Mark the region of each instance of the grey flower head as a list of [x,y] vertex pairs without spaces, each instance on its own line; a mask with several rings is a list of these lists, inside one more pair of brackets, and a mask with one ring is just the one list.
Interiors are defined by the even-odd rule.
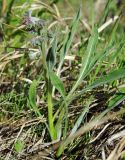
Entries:
[[40,19],[32,16],[32,11],[29,10],[25,12],[23,19],[23,24],[31,26],[38,27],[38,28],[41,27],[45,26],[45,20]]
[[33,60],[39,57],[41,53],[37,51],[30,51],[29,56],[30,59]]
[[46,24],[45,20],[39,19],[41,20],[36,21],[36,25],[38,26],[42,26],[41,27],[45,26],[45,22]]
[[35,37],[31,39],[31,45],[35,47],[41,45],[41,44],[44,39],[44,37],[43,37],[37,36],[39,37]]
[[32,23],[31,18],[31,11],[26,11],[24,14],[23,18],[23,22],[21,22],[25,25],[28,25]]

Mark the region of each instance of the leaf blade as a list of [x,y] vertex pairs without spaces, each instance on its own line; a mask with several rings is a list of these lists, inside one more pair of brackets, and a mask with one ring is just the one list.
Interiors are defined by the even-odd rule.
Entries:
[[65,91],[64,86],[62,82],[58,76],[51,70],[50,69],[49,74],[51,82],[53,85],[54,87],[55,85],[55,87],[60,93],[63,98],[64,98],[66,94]]
[[100,78],[96,80],[90,85],[83,89],[78,93],[72,96],[73,97],[69,100],[72,101],[74,99],[75,99],[89,90],[90,90],[97,87],[101,85],[103,85],[112,81],[117,80],[121,78],[124,78],[125,76],[125,68],[121,68],[117,70],[115,70],[113,71],[107,74],[107,75]]
[[93,56],[95,52],[97,43],[98,41],[98,32],[96,27],[93,31],[93,33],[89,40],[89,41],[86,53],[83,59],[82,64],[82,65],[78,79],[72,89],[69,94],[70,97],[74,91],[75,91],[82,81],[82,80],[86,73],[86,71],[91,61],[91,59]]
[[30,86],[29,91],[28,95],[29,93],[29,100],[30,104],[35,112],[38,116],[41,116],[41,114],[37,106],[36,101],[36,88],[38,84],[38,83],[35,79]]

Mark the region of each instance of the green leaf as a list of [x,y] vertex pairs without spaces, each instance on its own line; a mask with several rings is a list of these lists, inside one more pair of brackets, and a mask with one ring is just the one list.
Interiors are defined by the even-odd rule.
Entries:
[[95,83],[94,81],[90,86],[90,88],[94,88],[98,86],[103,85],[107,83],[111,82],[115,80],[117,80],[121,78],[125,77],[125,69],[121,69],[123,68],[116,70],[111,72],[104,76],[96,80],[95,79]]
[[78,119],[77,120],[72,130],[71,131],[70,136],[76,132],[80,125],[83,120],[83,119],[89,110],[89,106],[87,106],[82,112]]
[[80,9],[79,9],[76,16],[75,16],[73,20],[68,34],[67,34],[65,39],[64,42],[61,52],[61,60],[63,60],[65,56],[65,55],[68,51],[70,47],[73,40],[75,34],[78,28],[77,29],[80,17]]
[[57,135],[57,139],[60,140],[62,132],[62,123],[64,116],[65,113],[64,110],[63,108],[59,115],[59,117],[56,124],[55,128]]
[[20,153],[24,148],[24,142],[20,140],[17,140],[14,145],[14,147],[16,151],[16,152]]
[[114,95],[110,101],[109,100],[108,108],[113,108],[117,106],[125,100],[125,94],[121,94],[117,95],[116,93],[115,97]]
[[96,80],[90,85],[85,88],[78,93],[73,96],[72,95],[71,101],[77,97],[83,94],[87,91],[97,87],[101,85],[103,85],[107,83],[111,82],[115,80],[117,80],[121,78],[124,78],[125,76],[125,69],[124,68],[120,68],[120,69],[113,71],[102,77]]
[[105,6],[105,8],[103,14],[100,18],[100,20],[99,24],[103,24],[106,19],[106,18],[109,13],[109,9],[111,5],[112,1],[113,0],[108,0]]
[[49,50],[46,58],[47,64],[49,69],[53,69],[56,62],[56,54],[57,44],[57,40],[55,35],[52,45]]
[[72,89],[69,95],[71,96],[72,94],[77,88],[81,83],[86,74],[86,70],[87,71],[92,60],[93,57],[94,59],[94,55],[96,48],[98,40],[98,32],[96,28],[93,30],[92,36],[90,37],[86,53],[84,57],[83,58],[82,65],[78,79]]
[[58,76],[51,70],[50,72],[49,70],[49,74],[52,85],[56,87],[55,88],[59,91],[63,98],[64,98],[66,93],[65,92],[64,86],[62,82]]
[[89,66],[92,59],[93,59],[96,49],[96,48],[98,41],[98,31],[96,27],[93,31],[92,35],[89,40],[88,47],[87,45],[87,50],[85,56],[83,57],[82,66],[80,72],[80,74],[79,79],[83,79],[81,78],[85,75],[84,74]]
[[36,103],[36,88],[38,84],[38,83],[35,79],[30,86],[29,91],[29,100],[30,104],[37,115],[41,116],[41,113],[40,113]]
[[75,34],[78,29],[78,25],[80,18],[80,8],[77,13],[72,22],[67,34],[66,35],[64,40],[63,43],[60,53],[60,61],[57,73],[58,76],[59,74],[64,61],[65,57],[65,56],[70,48]]
[[115,107],[116,107],[125,100],[125,87],[121,88],[120,88],[118,93],[117,93],[109,100],[108,104],[108,108],[111,109]]

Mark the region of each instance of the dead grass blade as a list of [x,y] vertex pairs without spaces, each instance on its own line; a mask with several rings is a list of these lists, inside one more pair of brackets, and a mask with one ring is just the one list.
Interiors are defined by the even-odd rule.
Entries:
[[120,160],[118,159],[122,157],[120,156],[124,155],[122,154],[125,153],[124,146],[125,148],[125,137],[123,138],[122,138],[120,142],[117,144],[115,148],[108,157],[107,160]]
[[112,114],[106,115],[106,116],[102,118],[103,117],[99,115],[98,118],[96,118],[92,121],[86,124],[77,131],[72,135],[67,138],[66,140],[62,141],[62,143],[61,143],[59,148],[57,152],[57,157],[59,157],[62,153],[67,145],[76,138],[77,138],[87,132],[91,130],[96,126],[102,125],[103,124],[109,120],[116,118],[117,116],[121,116],[120,115],[125,113],[125,110],[121,109],[120,111]]

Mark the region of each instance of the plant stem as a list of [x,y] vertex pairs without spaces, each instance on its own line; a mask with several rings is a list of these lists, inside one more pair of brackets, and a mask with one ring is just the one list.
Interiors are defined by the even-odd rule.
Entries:
[[56,138],[56,134],[53,122],[53,110],[52,97],[52,89],[50,79],[48,82],[48,100],[47,98],[48,104],[48,117],[49,125],[50,133],[52,140],[55,140]]
[[52,85],[49,77],[49,73],[46,61],[46,51],[47,53],[46,44],[44,43],[42,43],[42,47],[40,47],[40,48],[42,55],[42,61],[44,69],[44,73],[47,89],[47,99],[48,109],[48,113],[49,129],[50,135],[52,140],[55,140],[57,138],[54,126],[53,114],[53,110],[52,95]]

